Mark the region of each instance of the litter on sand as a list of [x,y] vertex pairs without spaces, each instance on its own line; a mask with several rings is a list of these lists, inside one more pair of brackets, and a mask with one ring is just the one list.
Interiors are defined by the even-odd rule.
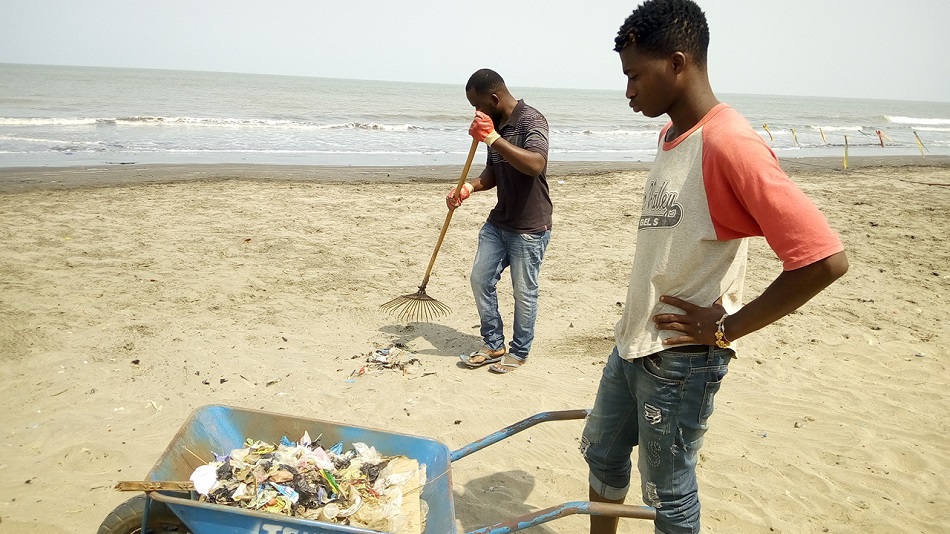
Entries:
[[392,346],[376,349],[365,355],[365,363],[360,367],[353,370],[347,378],[347,382],[354,382],[356,378],[371,373],[385,371],[399,371],[405,376],[418,374],[422,368],[422,362],[408,349],[397,346]]
[[374,448],[363,443],[353,443],[352,448],[344,453],[342,441],[327,450],[305,432],[299,442],[292,442],[285,437],[277,444],[248,440],[243,448],[234,449],[224,456],[215,455],[216,461],[197,467],[190,478],[202,501],[400,534],[419,534],[424,528],[427,505],[420,497],[426,478],[425,465],[404,456],[382,456]]

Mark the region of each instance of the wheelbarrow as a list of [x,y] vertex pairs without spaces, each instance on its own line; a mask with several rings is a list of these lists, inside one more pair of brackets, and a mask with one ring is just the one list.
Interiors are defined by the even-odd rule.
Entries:
[[[409,457],[425,465],[429,477],[420,496],[428,505],[423,534],[457,533],[450,464],[455,461],[542,422],[581,419],[590,412],[585,409],[547,412],[537,414],[454,451],[433,439],[324,421],[219,405],[209,405],[195,409],[141,484],[145,491],[116,508],[100,526],[99,534],[122,534],[170,532],[201,534],[233,533],[238,534],[374,534],[374,530],[198,501],[193,491],[168,490],[164,481],[187,481],[196,468],[206,463],[197,454],[212,451],[224,452],[243,447],[246,438],[278,443],[283,436],[320,435],[325,443],[367,443],[384,455]],[[518,531],[563,517],[578,514],[655,520],[655,510],[649,507],[582,501],[573,501],[530,513],[472,531],[467,534],[503,534]]]

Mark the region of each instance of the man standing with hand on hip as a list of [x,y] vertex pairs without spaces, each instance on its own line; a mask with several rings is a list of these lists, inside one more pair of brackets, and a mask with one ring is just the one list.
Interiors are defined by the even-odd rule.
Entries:
[[[488,146],[487,165],[477,179],[463,185],[457,199],[454,187],[445,198],[448,208],[453,211],[474,192],[496,189],[497,201],[479,235],[478,246],[471,275],[471,284],[479,316],[483,348],[461,358],[466,365],[473,368],[489,365],[489,370],[496,373],[509,373],[526,363],[533,340],[537,309],[539,271],[551,233],[552,208],[546,176],[548,149],[548,123],[540,112],[511,95],[500,75],[489,69],[481,69],[472,74],[466,85],[466,96],[477,112],[469,131],[470,135]],[[515,308],[511,342],[506,350],[502,318],[499,312],[496,287],[503,271],[510,267]]]
[[[656,157],[646,180],[635,253],[623,314],[615,329],[616,345],[605,366],[593,408],[582,435],[581,451],[589,466],[590,500],[622,503],[630,488],[633,448],[637,448],[641,495],[645,503],[656,509],[655,532],[667,534],[699,533],[700,511],[696,466],[717,391],[735,354],[736,340],[781,318],[800,307],[847,271],[848,263],[841,242],[818,209],[783,172],[774,153],[735,109],[716,100],[706,72],[709,31],[703,11],[691,0],[647,0],[625,20],[614,42],[619,53],[630,107],[650,118],[668,114],[670,122],[661,130]],[[742,305],[748,237],[763,236],[783,263],[783,270],[759,296]],[[590,533],[616,533],[617,518],[590,516]]]

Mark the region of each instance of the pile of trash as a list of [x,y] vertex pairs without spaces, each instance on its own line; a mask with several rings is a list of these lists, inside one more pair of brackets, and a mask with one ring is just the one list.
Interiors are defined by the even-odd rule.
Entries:
[[309,519],[403,534],[418,533],[423,530],[427,507],[420,497],[426,478],[425,465],[404,456],[381,456],[374,448],[362,443],[353,443],[353,448],[343,453],[342,441],[327,450],[305,432],[299,442],[293,442],[284,437],[279,444],[247,440],[244,448],[234,449],[230,453],[196,469],[190,478],[202,502],[221,504]]
[[400,371],[404,376],[415,375],[421,372],[422,363],[411,351],[399,346],[393,346],[376,349],[366,355],[365,364],[351,372],[347,379],[350,383],[359,377],[370,373],[384,371]]

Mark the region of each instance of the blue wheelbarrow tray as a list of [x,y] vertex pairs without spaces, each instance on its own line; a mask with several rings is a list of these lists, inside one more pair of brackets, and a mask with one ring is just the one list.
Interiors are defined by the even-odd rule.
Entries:
[[[207,405],[194,410],[146,477],[146,481],[188,480],[195,469],[209,462],[212,452],[223,454],[245,446],[246,438],[277,443],[284,437],[295,440],[306,432],[326,446],[342,441],[347,449],[355,442],[364,442],[386,456],[405,456],[425,465],[427,480],[420,497],[428,504],[424,534],[447,534],[457,532],[450,465],[454,461],[541,422],[584,418],[589,410],[545,412],[524,420],[453,452],[440,442],[427,438],[275,413],[217,405]],[[286,534],[375,533],[379,531],[197,501],[188,492],[154,491],[147,495],[163,503],[195,534],[233,533],[238,534]],[[583,514],[654,519],[655,510],[645,507],[589,502],[569,502],[472,531],[472,534],[498,534],[516,531],[568,515]]]

